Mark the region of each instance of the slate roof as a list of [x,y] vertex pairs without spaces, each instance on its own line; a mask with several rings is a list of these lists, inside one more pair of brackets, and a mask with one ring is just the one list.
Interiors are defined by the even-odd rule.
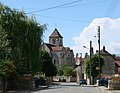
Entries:
[[[115,61],[115,57],[107,51],[105,50],[105,46],[102,47],[104,48],[100,50],[100,54],[103,55],[108,55],[111,56]],[[97,51],[97,53],[98,53],[98,52]]]
[[105,46],[102,47],[104,48],[100,50],[100,54],[107,55],[112,55],[107,51],[105,50]]
[[58,37],[63,38],[57,29],[56,27],[53,32],[49,37],[50,38]]

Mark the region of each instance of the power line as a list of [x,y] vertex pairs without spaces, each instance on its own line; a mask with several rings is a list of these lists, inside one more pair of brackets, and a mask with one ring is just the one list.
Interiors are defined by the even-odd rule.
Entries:
[[47,8],[39,10],[33,11],[25,14],[29,14],[37,12],[49,10],[61,7],[69,5],[82,1],[83,0],[77,0],[72,2],[71,2],[59,5]]
[[90,21],[84,21],[76,19],[63,18],[55,17],[51,16],[41,15],[35,14],[35,15],[47,18],[59,19],[62,20],[71,21],[78,22],[91,23]]
[[79,6],[83,6],[95,4],[103,3],[107,1],[111,1],[109,0],[104,0],[100,1],[93,2],[81,4],[69,6],[60,7],[62,8],[75,7]]
[[109,7],[108,8],[105,15],[107,17],[111,15],[114,11],[119,2],[119,0],[112,0]]
[[[100,1],[92,2],[80,4],[68,6],[69,5],[65,6],[63,6],[59,8],[64,8],[75,7],[80,6],[78,7],[82,6],[86,6],[89,5],[102,3],[110,1],[111,0],[102,0]],[[27,8],[27,10],[31,9],[35,9],[36,8]],[[38,10],[36,10],[36,11],[37,11]]]
[[60,5],[47,8],[39,10],[37,10],[30,12],[29,12],[25,14],[29,14],[37,12],[44,11],[56,8],[67,8],[72,7],[83,6],[95,4],[103,3],[107,1],[111,1],[109,0],[104,0],[93,2],[81,4],[75,5],[71,6],[73,5],[69,6],[68,5],[79,2],[79,1],[83,1],[82,0],[78,0],[76,1],[75,1],[68,3]]
[[[76,19],[64,18],[55,17],[51,16],[41,15],[36,14],[34,15],[39,16],[47,18],[60,19],[60,20],[69,21],[79,22],[86,23],[92,23],[89,21],[82,20]],[[101,24],[105,24],[105,23],[98,23]],[[99,24],[97,23],[93,22],[95,23],[93,24]],[[106,25],[107,24],[109,23],[106,23]]]

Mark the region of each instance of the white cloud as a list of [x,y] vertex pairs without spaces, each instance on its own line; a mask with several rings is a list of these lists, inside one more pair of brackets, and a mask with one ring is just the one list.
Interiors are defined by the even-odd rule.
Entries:
[[[98,39],[97,32],[98,34],[97,26],[100,26],[101,46],[101,50],[103,46],[105,46],[107,51],[111,53],[112,54],[120,54],[120,18],[116,19],[104,18],[97,18],[93,20],[89,25],[89,26],[84,28],[82,32],[81,32],[79,36],[73,37],[74,43],[75,41],[75,46],[71,47],[74,51],[74,53],[78,53],[78,51],[81,53],[89,52],[90,40],[92,41],[92,46],[94,47],[94,51],[98,50]],[[89,49],[84,49],[83,46],[89,47],[87,48]],[[97,37],[94,37],[95,36]]]

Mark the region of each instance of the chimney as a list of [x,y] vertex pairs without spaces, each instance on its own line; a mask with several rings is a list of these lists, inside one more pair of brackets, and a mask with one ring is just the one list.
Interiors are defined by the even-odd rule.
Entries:
[[91,47],[91,54],[93,55],[94,54],[93,49],[93,47]]
[[98,52],[100,51],[96,50],[96,54],[100,53]]
[[103,51],[105,51],[105,46],[103,46]]

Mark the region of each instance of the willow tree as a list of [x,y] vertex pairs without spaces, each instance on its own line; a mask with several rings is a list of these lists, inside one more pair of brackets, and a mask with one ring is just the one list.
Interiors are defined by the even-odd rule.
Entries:
[[5,5],[4,7],[0,2],[0,59],[4,59],[6,57],[6,53],[7,51],[6,46],[8,45],[7,41],[7,37],[6,39],[7,35],[3,28],[3,10],[5,9]]
[[[0,40],[4,39],[3,40],[5,41],[0,41],[1,44],[0,47],[1,48],[0,51],[6,51],[6,50],[8,51],[1,54],[3,57],[4,58],[8,58],[15,61],[14,62],[14,63],[16,67],[17,71],[18,74],[33,73],[35,73],[39,71],[40,69],[39,62],[40,64],[39,58],[40,60],[40,45],[41,47],[43,33],[46,27],[45,25],[42,25],[36,22],[35,18],[29,18],[24,12],[20,11],[18,11],[14,9],[13,10],[6,6],[0,3]],[[5,53],[5,55],[3,54]]]

